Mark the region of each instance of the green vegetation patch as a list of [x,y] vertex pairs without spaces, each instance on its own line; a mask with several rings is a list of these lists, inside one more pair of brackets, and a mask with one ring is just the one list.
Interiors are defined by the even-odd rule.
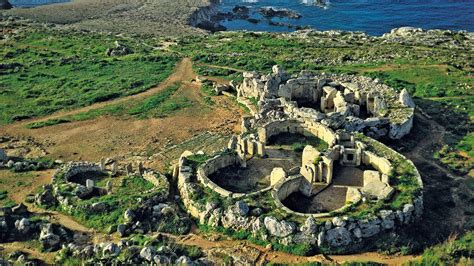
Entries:
[[[46,115],[60,110],[71,109],[142,92],[161,82],[169,76],[179,59],[175,54],[154,50],[140,40],[136,40],[110,35],[92,33],[84,34],[66,31],[47,30],[43,28],[40,30],[22,31],[18,38],[1,41],[2,49],[0,55],[2,62],[6,67],[1,70],[0,81],[0,124],[10,123],[16,120]],[[118,57],[110,57],[106,55],[106,49],[114,47],[115,40],[130,47],[134,53],[129,55]]]
[[[110,180],[114,182],[121,182],[113,187],[113,193],[99,197],[95,197],[85,200],[78,200],[74,202],[74,208],[70,211],[61,209],[61,211],[68,213],[74,217],[81,223],[90,228],[95,228],[102,231],[106,231],[110,227],[124,222],[123,213],[128,209],[133,209],[139,206],[137,198],[145,199],[161,192],[153,190],[151,189],[154,188],[153,184],[139,176],[131,176],[129,177],[125,177],[119,181],[115,178]],[[90,207],[93,203],[97,203],[100,202],[105,203],[108,211],[106,213],[98,212],[94,212]],[[60,186],[62,194],[74,195],[72,191],[64,191],[63,189],[67,190],[67,186]]]
[[130,100],[123,103],[115,104],[95,109],[85,112],[56,119],[52,119],[44,121],[31,123],[26,126],[29,128],[34,129],[39,128],[76,121],[81,121],[93,119],[106,115],[111,115],[119,117],[133,117],[141,119],[148,118],[158,118],[165,117],[176,111],[183,109],[192,105],[191,101],[184,97],[179,96],[175,96],[175,94],[182,84],[176,83],[143,100]]
[[426,249],[423,254],[421,264],[426,265],[472,265],[473,260],[474,256],[474,231],[469,231],[461,237],[457,239],[453,238],[442,244]]

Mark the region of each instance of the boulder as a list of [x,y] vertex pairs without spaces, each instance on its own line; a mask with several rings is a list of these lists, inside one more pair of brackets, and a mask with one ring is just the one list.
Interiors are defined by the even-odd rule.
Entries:
[[58,248],[60,243],[60,238],[58,235],[54,234],[52,224],[46,224],[42,226],[42,228],[39,240],[42,244],[45,249],[50,250]]
[[329,245],[333,247],[348,246],[352,241],[350,232],[345,228],[343,227],[334,227],[336,228],[327,231],[326,234],[326,240]]
[[117,233],[121,236],[119,237],[123,237],[127,235],[127,225],[123,224],[119,224],[117,227]]
[[249,208],[247,204],[243,201],[237,201],[235,204],[235,209],[238,214],[244,217],[248,215],[249,211]]
[[270,216],[271,217],[265,217],[264,222],[264,224],[269,233],[274,236],[281,237],[285,237],[291,234],[295,231],[296,228],[294,224],[283,220],[284,221],[279,221],[275,218]]
[[189,257],[185,256],[183,256],[179,257],[176,261],[175,264],[180,265],[192,265],[193,263],[191,259]]
[[361,237],[365,237],[364,238],[373,236],[379,233],[380,231],[380,220],[376,218],[371,218],[373,219],[366,219],[358,221],[358,224],[361,231]]
[[53,194],[52,189],[50,188],[45,188],[43,192],[40,193],[35,195],[35,200],[36,204],[48,207],[52,206],[57,204],[57,201]]
[[29,232],[31,228],[30,227],[30,222],[27,218],[23,218],[20,220],[16,220],[15,223],[15,227],[20,233],[25,234]]
[[87,188],[87,187],[82,185],[78,185],[75,190],[75,194],[78,195],[76,196],[82,199],[87,198],[92,192],[93,194],[93,188]]
[[172,263],[171,264],[171,259],[165,256],[161,255],[155,255],[153,258],[153,262],[157,264],[158,265],[171,265]]
[[19,215],[24,215],[28,213],[28,209],[27,208],[23,203],[21,203],[17,205],[13,207],[12,206],[11,212],[12,210],[12,214]]
[[103,249],[103,253],[102,251],[104,257],[116,257],[120,254],[121,250],[115,243],[107,243]]
[[400,103],[404,106],[410,108],[415,108],[415,104],[412,98],[406,89],[404,89],[400,92],[399,99]]
[[127,209],[124,213],[124,218],[127,223],[130,223],[134,221],[135,217],[135,215],[133,211],[129,209]]
[[344,220],[340,217],[334,217],[332,220],[333,225],[337,227],[344,227],[346,225],[346,221]]
[[394,228],[395,224],[395,215],[393,211],[391,210],[381,210],[379,213],[379,214],[381,221],[381,227],[384,229],[390,229]]
[[144,247],[140,252],[140,257],[150,262],[152,262],[154,257],[156,253],[156,250],[152,247]]
[[97,203],[93,203],[90,208],[94,213],[98,213],[106,211],[107,207],[107,204],[103,202],[95,202]]
[[317,233],[318,226],[317,225],[316,220],[312,217],[308,217],[305,222],[301,227],[300,230],[301,232],[305,232],[307,234],[313,234]]

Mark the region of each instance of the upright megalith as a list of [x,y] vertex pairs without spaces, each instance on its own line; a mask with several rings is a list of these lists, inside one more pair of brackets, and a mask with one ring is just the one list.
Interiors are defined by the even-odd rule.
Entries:
[[0,149],[0,162],[4,162],[8,161],[8,157],[6,153],[3,149]]

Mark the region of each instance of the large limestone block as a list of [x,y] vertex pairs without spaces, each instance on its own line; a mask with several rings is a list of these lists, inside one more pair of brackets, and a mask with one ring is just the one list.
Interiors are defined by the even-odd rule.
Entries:
[[415,104],[412,98],[406,89],[404,89],[400,92],[399,99],[400,102],[403,106],[411,108],[415,108]]
[[271,186],[275,185],[276,184],[281,180],[285,179],[288,176],[283,168],[274,168],[271,173],[270,182],[271,180]]
[[279,221],[275,218],[270,216],[269,217],[265,217],[264,222],[264,224],[269,233],[274,236],[281,237],[285,237],[291,234],[296,230],[296,226],[292,223],[285,221]]
[[364,186],[366,186],[370,183],[375,182],[380,182],[381,180],[381,176],[380,172],[372,170],[365,170],[363,173],[363,182]]
[[303,168],[307,163],[313,163],[318,160],[318,159],[320,156],[320,152],[314,147],[310,145],[308,145],[304,148],[302,156],[302,164]]
[[391,187],[384,183],[380,181],[376,182],[372,182],[368,184],[362,188],[363,193],[367,195],[370,198],[374,198],[378,200],[382,200],[391,197],[395,191],[394,188]]

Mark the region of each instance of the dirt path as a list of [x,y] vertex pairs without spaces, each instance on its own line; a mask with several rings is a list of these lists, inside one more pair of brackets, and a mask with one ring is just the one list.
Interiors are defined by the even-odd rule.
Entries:
[[11,243],[2,243],[0,246],[0,258],[5,258],[7,257],[9,253],[11,253],[15,251],[20,251],[24,252],[28,254],[30,258],[35,258],[40,260],[47,264],[52,265],[54,264],[54,259],[56,255],[56,252],[50,252],[46,253],[40,252],[37,248],[33,247],[27,243],[23,242],[15,242]]
[[243,246],[258,250],[261,253],[258,257],[258,262],[264,262],[266,261],[285,264],[294,264],[315,262],[326,263],[362,262],[374,262],[391,265],[401,265],[419,259],[419,257],[411,256],[387,256],[372,252],[349,255],[337,255],[331,256],[323,255],[309,256],[311,257],[298,256],[276,251],[270,250],[260,246],[252,244],[247,241],[227,240],[212,241],[206,239],[199,235],[193,234],[177,238],[177,242],[185,245],[194,246],[198,246],[204,249],[214,249],[218,248],[225,249],[232,249],[238,246]]
[[142,99],[149,96],[153,95],[162,90],[177,82],[188,81],[192,80],[195,76],[192,69],[192,62],[190,58],[185,58],[180,62],[178,63],[173,72],[166,80],[162,82],[158,85],[150,89],[143,92],[137,94],[108,101],[96,103],[85,107],[78,108],[73,110],[65,111],[60,111],[50,115],[39,118],[35,118],[21,121],[17,123],[14,123],[14,125],[19,126],[23,126],[30,123],[34,122],[38,122],[45,121],[50,119],[59,118],[65,116],[74,115],[80,113],[86,112],[95,109],[100,108],[111,105],[116,104],[122,103],[131,100],[135,100]]

